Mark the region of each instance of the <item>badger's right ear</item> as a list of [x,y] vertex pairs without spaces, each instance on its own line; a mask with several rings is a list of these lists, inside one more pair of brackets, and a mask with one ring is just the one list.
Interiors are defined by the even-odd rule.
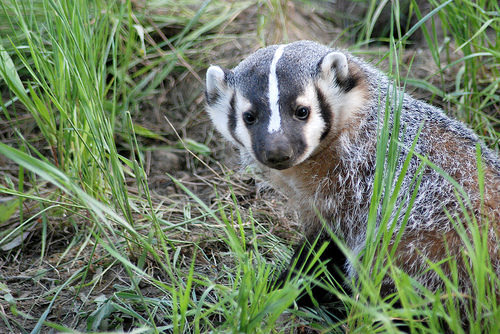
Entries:
[[334,74],[338,80],[343,81],[347,79],[349,70],[346,55],[340,52],[331,52],[324,57],[320,62],[319,67],[320,65],[320,71],[323,78],[326,79],[331,78]]
[[228,88],[228,80],[227,76],[230,72],[228,70],[224,70],[220,67],[215,65],[211,65],[208,69],[206,73],[206,91],[207,103],[210,105],[217,101],[222,93]]

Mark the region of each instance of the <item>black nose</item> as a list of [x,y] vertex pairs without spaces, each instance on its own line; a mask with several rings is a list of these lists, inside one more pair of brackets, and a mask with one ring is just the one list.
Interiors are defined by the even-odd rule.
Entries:
[[293,149],[291,145],[287,139],[280,136],[273,136],[266,142],[263,156],[264,156],[265,163],[271,167],[281,169],[289,167],[291,161],[293,156]]
[[286,151],[288,150],[279,149],[275,149],[275,150],[268,151],[266,155],[266,159],[269,163],[273,164],[277,164],[285,162],[291,159],[291,152]]

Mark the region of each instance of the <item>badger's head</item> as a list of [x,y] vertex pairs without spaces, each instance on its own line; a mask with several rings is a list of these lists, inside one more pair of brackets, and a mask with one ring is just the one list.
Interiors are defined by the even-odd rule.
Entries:
[[356,87],[359,83],[358,77],[350,71],[346,55],[312,42],[297,42],[287,45],[272,46],[259,50],[243,61],[234,70],[225,70],[218,66],[210,66],[206,75],[206,90],[207,110],[217,130],[228,140],[245,151],[262,164],[275,169],[287,169],[308,159],[332,132],[338,131],[349,116],[351,108],[350,104],[357,104]]

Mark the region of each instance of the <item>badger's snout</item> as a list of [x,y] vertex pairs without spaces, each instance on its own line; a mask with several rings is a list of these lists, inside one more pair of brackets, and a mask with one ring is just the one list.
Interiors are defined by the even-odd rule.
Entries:
[[280,170],[288,168],[292,166],[294,158],[294,153],[293,148],[290,142],[287,138],[282,135],[276,134],[268,136],[267,140],[262,143],[261,150],[261,162],[269,167]]

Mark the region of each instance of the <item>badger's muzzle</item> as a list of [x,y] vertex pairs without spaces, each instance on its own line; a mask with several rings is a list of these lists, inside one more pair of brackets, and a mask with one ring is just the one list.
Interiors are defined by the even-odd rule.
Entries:
[[260,157],[259,157],[262,163],[271,168],[282,170],[290,167],[293,165],[294,157],[294,151],[292,146],[290,142],[286,137],[281,134],[270,134],[262,144],[261,148]]

